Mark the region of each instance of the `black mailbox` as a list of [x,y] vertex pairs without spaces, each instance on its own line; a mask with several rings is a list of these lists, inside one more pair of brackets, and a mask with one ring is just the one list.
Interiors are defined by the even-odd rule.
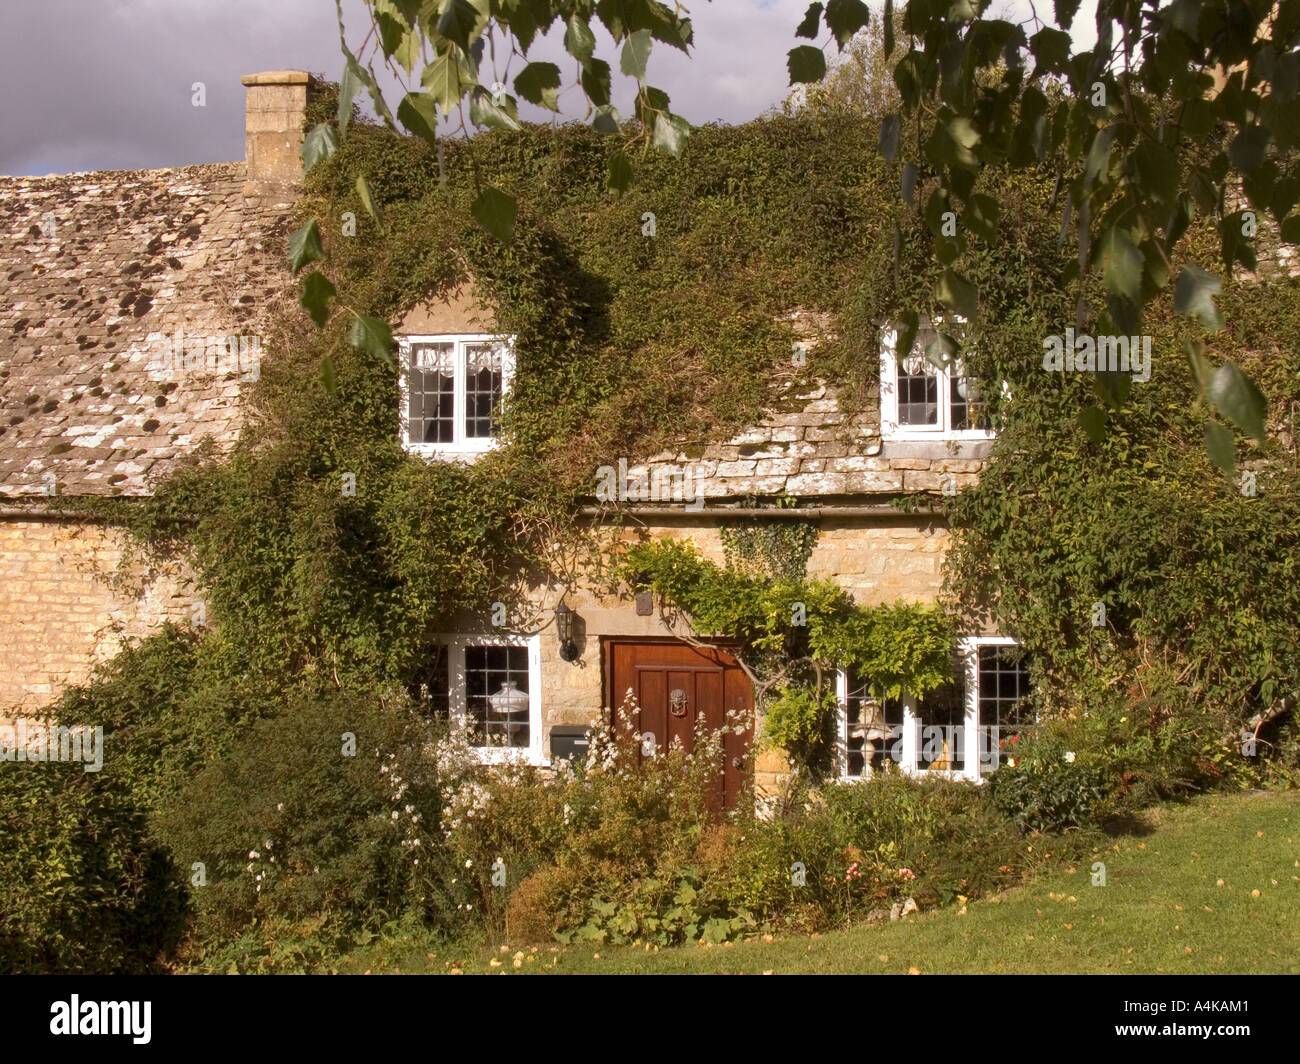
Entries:
[[572,762],[585,762],[590,743],[590,728],[583,726],[554,726],[550,732],[550,747],[552,760],[566,759]]

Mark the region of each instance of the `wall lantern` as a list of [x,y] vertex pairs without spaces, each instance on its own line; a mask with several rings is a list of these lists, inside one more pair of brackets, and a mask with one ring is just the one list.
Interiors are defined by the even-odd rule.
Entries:
[[567,662],[573,662],[578,660],[580,655],[576,645],[572,638],[572,628],[574,619],[576,615],[562,600],[555,610],[555,619],[561,659]]

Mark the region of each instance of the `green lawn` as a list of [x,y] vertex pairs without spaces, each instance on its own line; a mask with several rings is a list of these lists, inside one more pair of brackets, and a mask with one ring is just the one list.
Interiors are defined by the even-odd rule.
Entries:
[[514,949],[457,950],[392,941],[345,959],[342,971],[402,972],[635,974],[640,973],[1182,973],[1300,973],[1300,794],[1275,793],[1204,797],[1188,805],[1163,807],[1149,813],[1150,834],[1122,836],[1093,858],[1106,864],[1106,886],[1091,886],[1090,862],[1048,874],[1004,896],[924,914],[884,927],[861,927],[816,936],[794,936],[715,947],[683,947],[652,952],[630,947],[526,950],[518,960]]

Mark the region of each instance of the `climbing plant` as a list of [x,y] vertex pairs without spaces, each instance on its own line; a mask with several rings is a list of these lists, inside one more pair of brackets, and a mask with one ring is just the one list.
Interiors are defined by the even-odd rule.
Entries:
[[878,698],[898,697],[905,688],[919,696],[952,679],[956,636],[952,619],[941,608],[900,602],[876,607],[859,606],[835,583],[803,577],[756,575],[746,568],[718,565],[700,557],[692,545],[667,539],[633,546],[625,556],[625,574],[634,587],[654,591],[668,607],[668,621],[684,638],[721,637],[737,642],[740,662],[754,683],[756,702],[764,712],[766,740],[791,752],[805,766],[820,772],[828,767],[836,702],[835,669],[854,670]]
[[723,522],[720,527],[720,535],[729,567],[758,576],[765,575],[773,579],[801,580],[806,572],[807,564],[818,538],[818,527],[811,522],[786,519],[774,521]]
[[[309,172],[299,214],[317,219],[321,255],[311,264],[363,314],[385,322],[467,284],[496,309],[499,329],[514,336],[518,368],[503,415],[502,446],[471,465],[421,462],[400,447],[399,367],[354,345],[354,317],[335,310],[318,330],[310,305],[273,321],[262,377],[247,397],[248,428],[228,458],[202,454],[148,499],[92,503],[158,548],[187,551],[209,606],[202,652],[225,677],[255,674],[282,684],[404,684],[423,666],[432,636],[460,613],[508,603],[513,625],[526,619],[525,587],[555,566],[554,543],[581,539],[575,509],[591,491],[595,468],[674,447],[693,456],[787,402],[788,387],[825,382],[847,407],[873,401],[881,328],[912,295],[939,280],[929,226],[890,205],[892,176],[870,152],[878,131],[873,116],[835,109],[694,131],[680,160],[651,153],[622,197],[605,187],[606,145],[600,132],[580,125],[492,130],[467,142],[446,142],[442,157],[425,141],[352,118],[347,137]],[[1240,504],[1270,523],[1241,526],[1270,557],[1238,572],[1222,553],[1236,534],[1201,535],[1180,555],[1184,569],[1157,590],[1230,578],[1286,586],[1287,487],[1280,481],[1249,502],[1198,457],[1205,406],[1180,377],[1181,342],[1193,327],[1167,300],[1148,309],[1160,331],[1150,380],[1104,416],[1115,437],[1104,445],[1072,426],[1092,383],[1042,370],[1042,339],[1073,311],[1068,252],[1058,250],[1054,161],[1014,173],[986,168],[977,181],[1006,205],[996,245],[972,241],[963,260],[988,310],[963,351],[972,377],[1009,385],[984,391],[1006,425],[979,493],[948,502],[960,538],[952,593],[963,611],[999,597],[1002,627],[1044,650],[1082,645],[1069,633],[1056,643],[1052,618],[1078,618],[1088,595],[1108,601],[1117,625],[1158,601],[1166,619],[1147,633],[1159,653],[1193,645],[1176,623],[1178,600],[1152,598],[1134,578],[1122,602],[1105,593],[1113,558],[1097,543],[1089,567],[1061,562],[1080,531],[1116,512],[1109,494],[1129,498],[1156,469],[1187,504],[1179,518],[1193,528]],[[780,612],[818,595],[798,570],[809,532],[787,521],[728,535],[736,567],[747,557],[770,584],[736,585],[694,618],[711,631],[753,635],[755,651],[819,660]],[[1220,303],[1236,313],[1219,351],[1257,376],[1276,431],[1297,395],[1290,337],[1297,332],[1294,282],[1227,283]],[[1231,682],[1252,699],[1295,682],[1281,617],[1290,599],[1278,592],[1278,606],[1235,614],[1248,623],[1196,644],[1215,676],[1255,660]],[[492,238],[474,218],[474,169],[503,189],[526,190],[509,245]],[[814,310],[831,324],[800,366],[792,357],[791,314]],[[339,94],[328,86],[311,102],[308,125],[339,123]],[[1274,443],[1240,445],[1242,463],[1285,461],[1281,432]],[[1213,227],[1190,225],[1176,256],[1197,256],[1216,238]],[[366,204],[351,175],[359,165],[377,177]],[[1123,556],[1128,572],[1145,563],[1136,549]],[[1154,529],[1161,510],[1131,516]]]

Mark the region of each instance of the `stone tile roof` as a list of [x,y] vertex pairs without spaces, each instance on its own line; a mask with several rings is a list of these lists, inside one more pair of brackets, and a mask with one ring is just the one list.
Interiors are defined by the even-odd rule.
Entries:
[[245,196],[245,167],[241,162],[149,171],[100,172],[39,177],[0,177],[0,275],[6,285],[0,327],[0,498],[49,495],[52,482],[60,495],[146,494],[150,479],[164,475],[207,436],[226,450],[236,437],[240,385],[260,371],[261,324],[290,281],[284,251],[292,191]]

